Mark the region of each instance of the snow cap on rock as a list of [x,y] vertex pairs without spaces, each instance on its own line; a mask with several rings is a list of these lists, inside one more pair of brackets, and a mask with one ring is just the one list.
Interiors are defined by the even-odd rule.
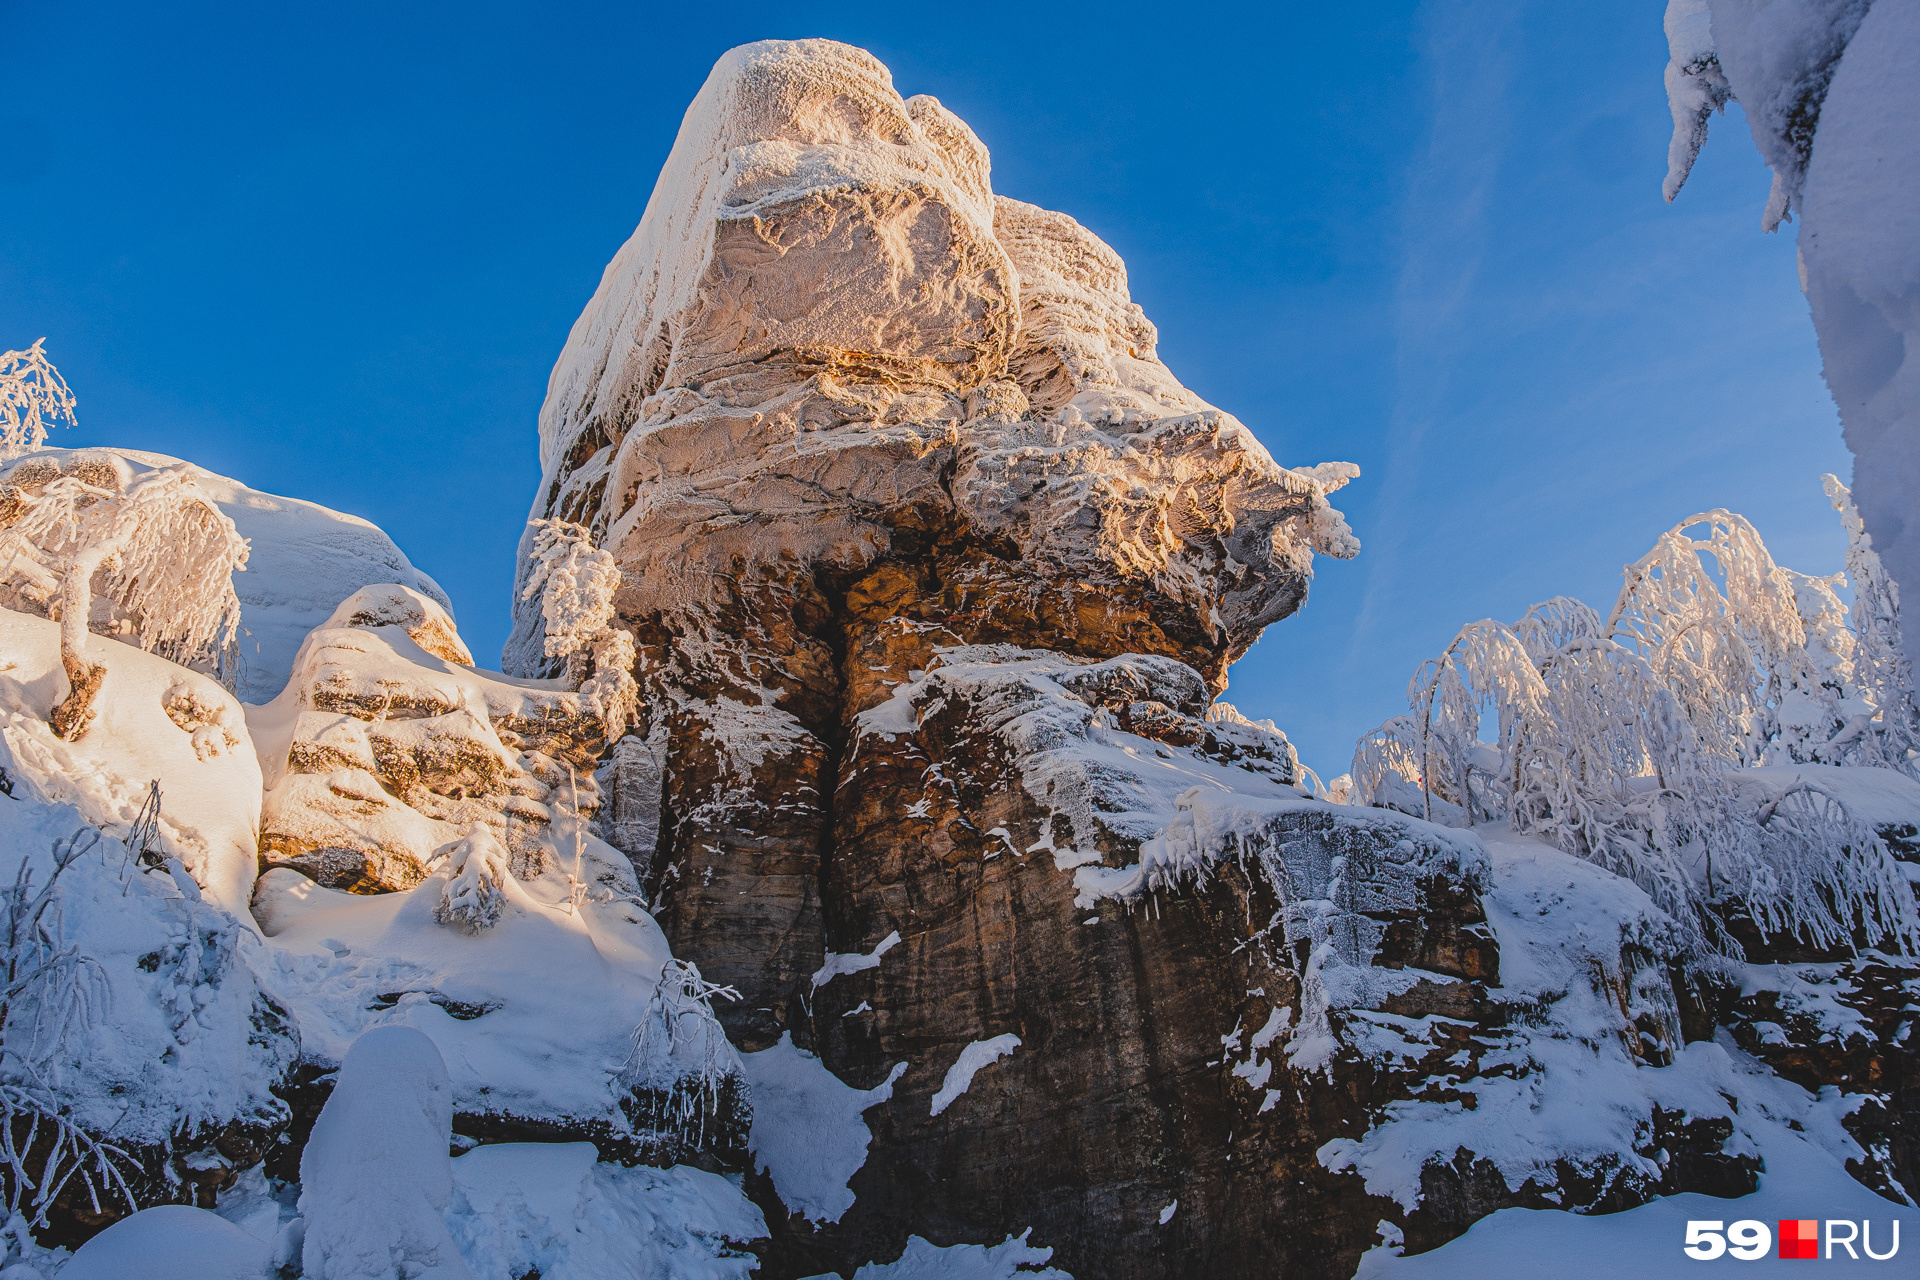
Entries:
[[350,1049],[302,1156],[300,1208],[306,1222],[303,1264],[307,1280],[383,1280],[399,1274],[421,1280],[471,1280],[471,1273],[457,1252],[444,1217],[453,1189],[449,1154],[453,1093],[441,1054],[425,1034],[409,1027],[385,1026],[364,1033]]

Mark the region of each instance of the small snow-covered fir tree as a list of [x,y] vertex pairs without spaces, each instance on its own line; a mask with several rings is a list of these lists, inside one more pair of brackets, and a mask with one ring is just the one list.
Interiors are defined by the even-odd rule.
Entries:
[[615,616],[614,593],[620,582],[619,568],[610,552],[594,546],[589,528],[558,518],[532,521],[536,534],[522,600],[540,599],[545,633],[544,651],[548,658],[566,658],[568,675],[606,725],[606,742],[617,741],[637,712],[639,688],[632,674],[636,652],[631,634],[612,625]]
[[61,653],[71,692],[52,713],[55,732],[72,740],[85,734],[105,667],[86,661],[84,645],[93,618],[96,589],[105,597],[111,613],[103,625],[180,664],[214,663],[233,643],[241,613],[231,574],[245,568],[249,547],[231,521],[199,487],[186,463],[134,474],[118,459],[103,459],[100,466],[52,479],[37,493],[20,493],[13,521],[0,535],[0,574],[41,595],[61,624]]
[[448,879],[434,913],[438,923],[475,935],[497,924],[506,906],[505,884],[512,878],[508,852],[485,822],[473,822],[463,837],[444,851]]
[[0,461],[8,461],[45,445],[49,427],[63,420],[72,427],[76,400],[63,378],[45,355],[42,337],[24,351],[10,350],[0,354]]
[[595,547],[588,527],[559,519],[539,519],[532,522],[536,533],[523,600],[540,599],[545,633],[544,652],[549,657],[568,657],[574,679],[583,678],[592,640],[611,625],[614,615],[613,595],[619,584],[620,574],[611,552]]

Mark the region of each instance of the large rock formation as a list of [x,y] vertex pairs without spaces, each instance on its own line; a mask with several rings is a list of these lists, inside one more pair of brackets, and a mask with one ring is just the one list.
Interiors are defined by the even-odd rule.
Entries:
[[[664,913],[707,971],[748,995],[734,1028],[753,1049],[805,1023],[806,982],[822,954],[821,857],[835,846],[833,801],[851,721],[945,644],[1020,643],[1100,660],[1133,651],[1175,657],[1221,688],[1228,663],[1305,597],[1314,547],[1346,555],[1358,548],[1323,494],[1355,472],[1338,464],[1303,473],[1280,468],[1242,425],[1185,391],[1153,354],[1154,329],[1127,296],[1119,258],[1070,219],[990,195],[986,151],[968,129],[930,97],[902,102],[881,65],[858,49],[815,41],[748,46],[724,58],[693,105],[641,227],[614,260],[556,367],[542,418],[543,485],[537,511],[593,526],[624,571],[619,612],[640,643],[640,673],[670,765],[657,877],[666,877]],[[508,652],[508,668],[541,675],[539,615],[526,601]]]
[[[992,1240],[1028,1225],[1079,1275],[1270,1273],[1276,1263],[1333,1272],[1373,1242],[1379,1200],[1315,1159],[1328,1134],[1363,1125],[1365,1091],[1334,1064],[1347,1009],[1388,1001],[1411,1016],[1471,1008],[1497,964],[1480,922],[1478,847],[1410,822],[1355,819],[1301,798],[1285,736],[1210,704],[1235,657],[1305,599],[1313,552],[1349,556],[1359,548],[1326,498],[1356,467],[1281,468],[1243,425],[1186,391],[1160,361],[1117,254],[1067,217],[991,195],[985,148],[933,98],[901,99],[875,59],[837,43],[749,45],[724,57],[694,103],[639,230],[613,261],[554,370],[540,429],[545,476],[535,513],[588,524],[621,565],[620,619],[637,637],[647,716],[617,752],[610,831],[637,860],[675,950],[744,998],[719,1014],[743,1051],[762,1051],[789,1034],[853,1087],[874,1088],[904,1061],[848,1214],[826,1228],[788,1221],[772,1273],[798,1275],[897,1255],[912,1231],[942,1243]],[[1194,789],[1241,798],[1248,841],[1286,855],[1231,859],[1210,835],[1179,865],[1142,863],[1142,845],[1195,806]],[[527,600],[507,654],[509,670],[543,675],[539,613]],[[965,1088],[948,1075],[969,1045],[1020,1043]],[[1237,1075],[1222,1047],[1259,1046]],[[1260,1055],[1297,1041],[1294,1067]]]

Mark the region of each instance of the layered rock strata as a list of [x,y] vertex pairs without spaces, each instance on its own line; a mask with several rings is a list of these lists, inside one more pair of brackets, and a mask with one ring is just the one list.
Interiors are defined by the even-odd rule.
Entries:
[[594,767],[605,730],[598,717],[563,681],[518,681],[477,670],[450,617],[437,602],[409,588],[386,583],[350,595],[299,650],[286,691],[254,717],[267,764],[260,841],[263,870],[285,865],[329,888],[369,894],[411,888],[426,876],[437,852],[453,844],[474,821],[489,826],[515,859],[517,875],[531,879],[571,855],[561,849],[568,823],[589,818],[600,806]]

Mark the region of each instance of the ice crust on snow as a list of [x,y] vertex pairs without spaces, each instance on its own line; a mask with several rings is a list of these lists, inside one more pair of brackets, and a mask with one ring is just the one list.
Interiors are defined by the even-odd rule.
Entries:
[[974,1041],[963,1047],[957,1059],[947,1072],[941,1087],[931,1098],[931,1115],[939,1115],[968,1090],[978,1072],[996,1063],[999,1058],[1010,1054],[1021,1044],[1020,1037],[1011,1033],[1005,1033],[986,1040]]
[[842,1083],[816,1056],[794,1046],[787,1032],[774,1046],[740,1057],[752,1091],[753,1117],[749,1144],[756,1167],[768,1171],[786,1208],[815,1222],[838,1222],[856,1198],[847,1183],[864,1164],[872,1134],[861,1117],[865,1111],[891,1099],[894,1084],[907,1067],[897,1063],[883,1082],[871,1090],[859,1090]]

